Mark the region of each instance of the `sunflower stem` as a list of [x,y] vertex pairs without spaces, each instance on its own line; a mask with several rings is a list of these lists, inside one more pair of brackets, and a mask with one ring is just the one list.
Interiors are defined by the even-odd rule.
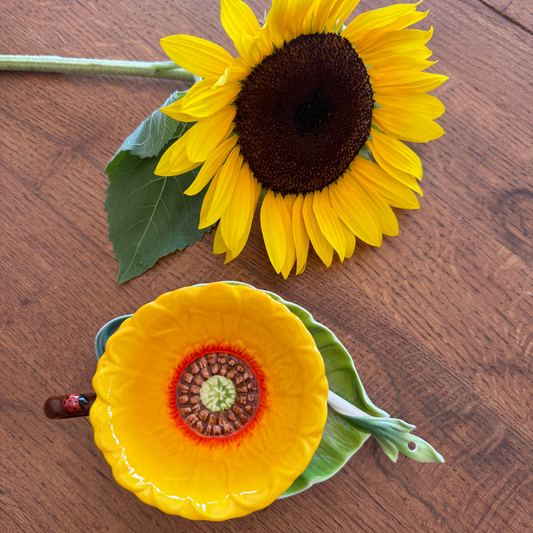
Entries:
[[148,62],[99,59],[67,58],[56,56],[34,56],[0,55],[0,70],[7,71],[22,71],[101,75],[115,75],[143,77],[181,81],[195,83],[198,79],[195,75],[179,67],[173,62]]

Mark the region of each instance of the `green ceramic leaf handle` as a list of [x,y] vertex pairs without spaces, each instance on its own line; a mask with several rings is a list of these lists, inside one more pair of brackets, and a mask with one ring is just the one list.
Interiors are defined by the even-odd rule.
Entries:
[[408,457],[420,462],[433,462],[444,463],[443,457],[430,445],[422,439],[409,433],[417,427],[398,419],[379,417],[372,417],[330,390],[328,396],[328,405],[344,418],[359,428],[373,435],[385,453],[393,462],[397,461],[399,450]]

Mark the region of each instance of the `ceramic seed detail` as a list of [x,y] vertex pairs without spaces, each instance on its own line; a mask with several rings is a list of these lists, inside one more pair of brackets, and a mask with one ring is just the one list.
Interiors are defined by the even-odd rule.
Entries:
[[188,365],[179,378],[176,390],[176,401],[180,415],[184,421],[194,432],[209,437],[221,437],[233,435],[242,430],[253,418],[259,405],[259,392],[257,379],[252,370],[246,362],[240,358],[231,354],[218,352],[205,355],[194,360]]

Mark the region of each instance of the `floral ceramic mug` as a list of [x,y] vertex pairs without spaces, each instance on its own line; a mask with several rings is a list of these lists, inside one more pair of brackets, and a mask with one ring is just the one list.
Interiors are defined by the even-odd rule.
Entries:
[[369,401],[348,353],[328,329],[314,321],[307,311],[274,295],[241,283],[223,282],[183,288],[163,295],[128,317],[121,317],[119,329],[107,338],[104,327],[97,337],[97,355],[105,348],[92,383],[96,394],[74,395],[48,398],[44,410],[49,418],[65,418],[90,414],[96,443],[111,466],[115,479],[145,502],[166,512],[197,520],[222,520],[242,516],[271,504],[277,498],[295,494],[334,475],[372,433],[388,456],[395,460],[399,450],[417,460],[443,462],[442,457],[425,441],[408,433],[415,427],[391,418]]

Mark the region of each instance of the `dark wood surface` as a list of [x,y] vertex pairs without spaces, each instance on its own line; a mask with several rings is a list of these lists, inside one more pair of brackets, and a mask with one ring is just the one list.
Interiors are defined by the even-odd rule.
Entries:
[[[326,269],[312,253],[305,274],[283,281],[268,265],[257,216],[248,246],[237,260],[224,266],[222,257],[211,255],[213,234],[183,252],[166,257],[145,275],[116,288],[117,267],[107,235],[104,166],[126,137],[181,84],[144,79],[45,74],[0,73],[0,213],[1,349],[0,426],[0,531],[24,533],[90,531],[131,532],[278,532],[352,531],[373,532],[523,532],[533,530],[533,480],[532,370],[533,170],[533,22],[531,0],[425,0],[423,7],[432,9],[424,27],[436,27],[431,46],[439,60],[437,71],[451,77],[436,93],[448,107],[440,122],[448,133],[441,140],[417,147],[425,167],[421,211],[399,212],[400,236],[386,239],[379,250],[362,244],[352,259]],[[370,397],[383,409],[418,426],[417,434],[431,442],[447,459],[444,465],[419,464],[401,456],[395,466],[371,438],[335,478],[250,516],[223,523],[191,523],[145,505],[114,481],[109,467],[94,444],[89,420],[51,421],[44,417],[41,404],[48,395],[88,391],[96,364],[93,348],[94,334],[110,318],[133,311],[162,293],[185,285],[228,279],[245,281],[302,305],[333,330],[350,351]],[[30,0],[0,3],[0,53],[39,54],[117,59],[166,60],[157,39],[177,32],[198,35],[231,48],[219,21],[219,2],[151,0],[137,2]],[[387,5],[384,0],[362,0],[360,10]],[[250,3],[258,15],[269,5],[263,0]]]

